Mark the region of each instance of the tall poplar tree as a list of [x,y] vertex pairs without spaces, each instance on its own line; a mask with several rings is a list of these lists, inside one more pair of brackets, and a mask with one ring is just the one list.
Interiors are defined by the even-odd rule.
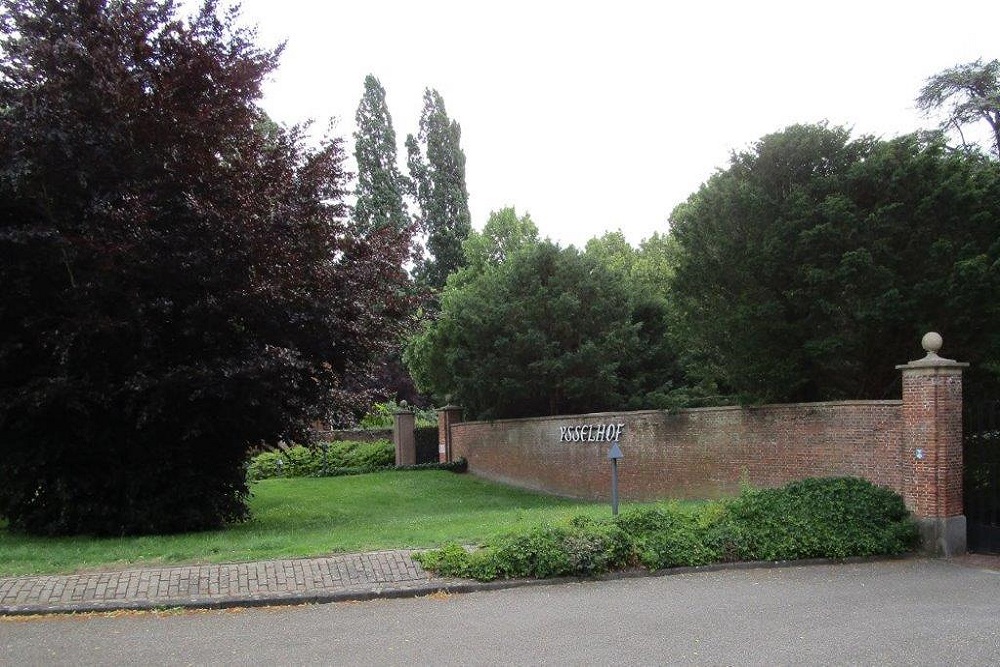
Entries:
[[397,154],[396,137],[385,98],[385,90],[374,75],[369,74],[364,80],[364,93],[356,113],[355,150],[358,183],[355,191],[357,199],[354,209],[355,220],[362,229],[372,230],[388,227],[398,231],[409,227],[410,220],[403,197],[407,189],[407,180],[397,167]]
[[459,124],[448,117],[443,98],[436,90],[426,89],[424,95],[424,107],[420,119],[418,136],[408,135],[406,144],[413,194],[420,208],[418,219],[422,231],[426,236],[427,257],[417,265],[417,280],[435,290],[443,287],[449,274],[461,267],[464,262],[462,246],[471,229],[471,220],[465,176],[465,156],[460,146],[461,132]]

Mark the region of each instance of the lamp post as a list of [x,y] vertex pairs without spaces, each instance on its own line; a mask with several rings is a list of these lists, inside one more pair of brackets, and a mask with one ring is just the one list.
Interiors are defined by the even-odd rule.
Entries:
[[612,510],[613,516],[618,516],[618,460],[623,458],[623,454],[616,440],[612,445],[607,457],[612,463]]

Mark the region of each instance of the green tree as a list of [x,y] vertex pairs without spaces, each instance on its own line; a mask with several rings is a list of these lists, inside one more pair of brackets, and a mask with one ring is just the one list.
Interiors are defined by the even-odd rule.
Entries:
[[404,358],[419,386],[439,397],[449,395],[479,418],[503,418],[615,409],[625,406],[618,369],[639,348],[636,327],[630,322],[626,287],[598,262],[572,248],[562,249],[548,241],[529,244],[480,274],[450,283],[442,294],[440,311],[409,344]]
[[528,216],[518,217],[513,207],[492,213],[482,232],[473,231],[465,243],[466,265],[450,277],[442,294],[441,309],[410,342],[404,357],[420,387],[442,398],[450,395],[479,417],[496,418],[627,408],[667,408],[690,401],[669,333],[672,312],[666,296],[675,243],[658,235],[634,249],[619,232],[590,241],[585,252],[538,240],[537,229]]
[[958,132],[963,145],[967,144],[962,128],[973,123],[984,122],[991,128],[994,155],[1000,159],[1000,60],[995,59],[985,63],[981,59],[947,69],[929,78],[917,97],[917,106],[927,114],[944,111],[945,118],[941,125],[942,130],[954,130]]
[[370,74],[364,80],[364,93],[356,114],[355,153],[358,180],[355,192],[357,198],[354,210],[355,221],[364,229],[378,229],[387,226],[400,231],[409,228],[410,220],[403,197],[408,189],[408,182],[397,166],[397,154],[396,137],[390,113],[386,104],[385,91],[376,77]]
[[595,257],[627,282],[633,297],[654,295],[665,296],[670,292],[670,282],[678,259],[679,251],[676,240],[668,235],[656,233],[641,242],[638,247],[631,246],[621,231],[614,231],[588,241],[585,248],[587,254]]
[[463,251],[465,259],[465,273],[469,275],[480,275],[490,268],[501,265],[513,254],[525,247],[539,242],[538,230],[528,214],[518,218],[515,207],[508,207],[497,211],[492,212],[482,231],[471,230],[463,245]]
[[113,535],[213,528],[245,518],[248,489],[243,466],[249,449],[264,441],[307,438],[312,422],[348,416],[364,401],[354,389],[401,330],[408,303],[405,297],[407,236],[391,228],[366,234],[346,220],[344,148],[337,138],[307,150],[302,129],[275,127],[257,107],[262,79],[277,65],[278,53],[256,48],[253,32],[239,26],[236,10],[220,15],[210,0],[188,21],[177,17],[173,1],[2,0],[0,18],[0,379],[0,511],[12,529],[47,534],[91,533]]
[[671,281],[675,272],[675,268],[679,258],[680,250],[675,239],[666,234],[655,233],[640,243],[638,257],[631,271],[634,283],[645,288],[665,295],[669,294]]
[[585,246],[585,251],[588,255],[596,258],[609,269],[616,273],[620,279],[631,282],[633,275],[633,270],[638,259],[639,251],[628,242],[621,230],[613,232],[607,232],[602,236],[589,239]]
[[866,137],[852,140],[847,130],[822,126],[794,126],[761,139],[748,151],[734,155],[728,169],[715,175],[671,215],[671,233],[681,250],[672,289],[681,319],[681,334],[690,349],[688,372],[694,377],[711,380],[749,401],[776,401],[890,397],[898,395],[898,374],[893,365],[931,328],[944,334],[949,355],[973,362],[981,384],[990,382],[987,371],[1000,357],[1000,311],[992,295],[1000,285],[1000,238],[997,233],[1000,210],[1000,165],[977,154],[949,151],[938,139],[908,136],[885,142]]
[[465,155],[460,146],[461,132],[459,124],[448,117],[443,98],[436,90],[427,89],[424,94],[424,103],[417,136],[407,135],[406,146],[413,194],[420,209],[418,220],[420,227],[426,238],[426,257],[417,267],[416,275],[419,282],[433,289],[442,289],[449,275],[462,267],[464,259],[462,245],[472,229],[465,175]]
[[687,386],[677,350],[684,350],[683,343],[675,337],[676,313],[671,299],[670,284],[677,258],[676,240],[658,233],[640,243],[638,249],[630,244],[618,230],[588,241],[585,254],[603,264],[626,289],[631,323],[635,325],[640,347],[623,360],[619,374],[628,408],[639,409],[683,407],[701,402],[704,398]]

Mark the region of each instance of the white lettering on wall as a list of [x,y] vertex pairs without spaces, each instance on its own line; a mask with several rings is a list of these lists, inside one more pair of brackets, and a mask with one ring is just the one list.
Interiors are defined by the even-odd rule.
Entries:
[[586,424],[571,426],[560,426],[559,442],[619,442],[625,423],[602,423],[600,424]]

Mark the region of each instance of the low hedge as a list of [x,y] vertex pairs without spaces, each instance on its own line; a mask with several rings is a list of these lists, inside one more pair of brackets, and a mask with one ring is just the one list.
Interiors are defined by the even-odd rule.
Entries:
[[443,575],[488,580],[511,577],[587,576],[638,565],[651,570],[738,560],[792,560],[817,557],[840,558],[855,556],[898,555],[914,549],[918,542],[918,530],[898,494],[857,478],[808,479],[776,489],[744,489],[736,499],[686,507],[673,503],[627,511],[615,519],[599,520],[579,516],[564,524],[522,529],[472,550],[453,544],[415,555],[422,565]]
[[394,445],[386,439],[371,442],[351,441],[338,441],[310,447],[298,445],[285,449],[261,453],[253,457],[248,464],[247,475],[250,481],[276,477],[300,477],[329,475],[333,470],[347,468],[370,468],[391,467],[395,460]]
[[408,471],[431,470],[442,470],[459,473],[465,473],[468,467],[466,459],[461,458],[446,463],[434,462],[410,465],[366,466],[331,468],[325,472],[321,472],[312,476],[321,477],[332,477],[365,474],[376,472],[395,471],[399,472]]
[[394,466],[395,456],[394,446],[390,441],[381,440],[372,442],[352,441],[338,441],[310,448],[298,445],[285,449],[265,452],[252,457],[247,466],[247,477],[249,481],[280,477],[329,477],[361,474],[385,470],[410,470],[433,469],[463,472],[468,468],[464,459],[444,464],[433,462],[409,466]]

